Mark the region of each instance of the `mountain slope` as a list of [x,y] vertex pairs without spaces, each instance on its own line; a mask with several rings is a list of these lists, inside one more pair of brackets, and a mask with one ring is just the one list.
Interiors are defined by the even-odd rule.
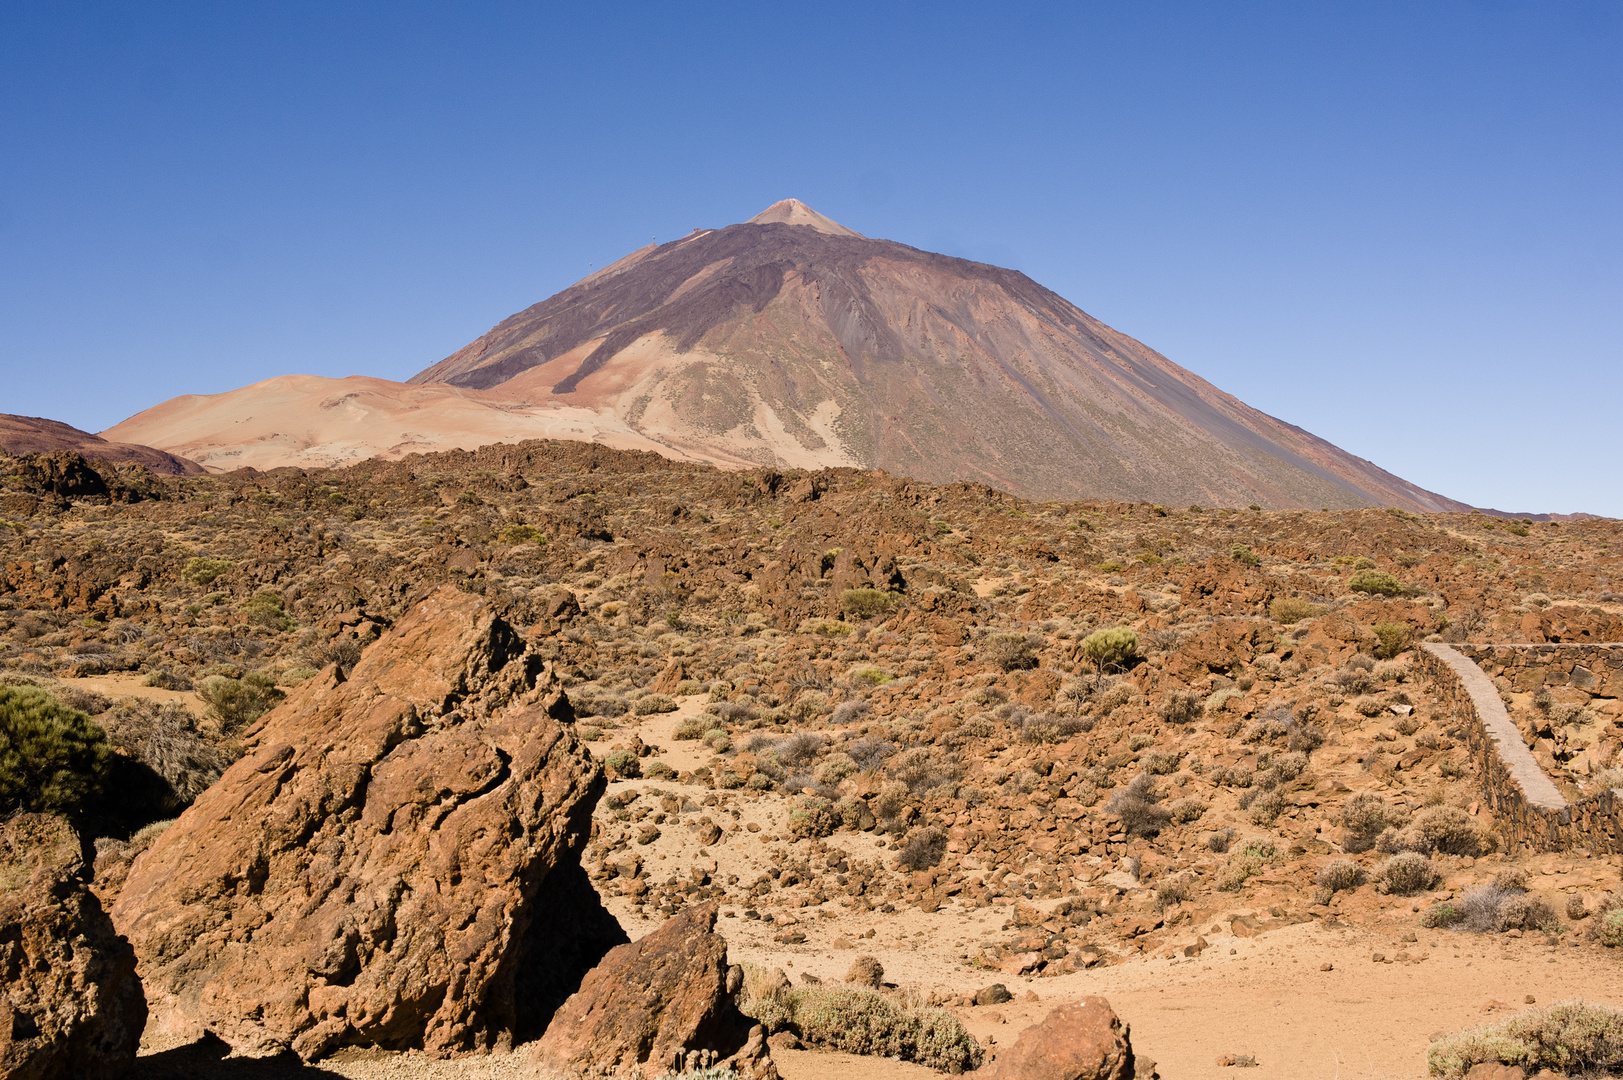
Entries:
[[150,446],[108,440],[56,420],[0,413],[0,451],[15,455],[70,450],[87,457],[122,463],[140,464],[159,474],[181,476],[202,474],[205,470],[196,462]]
[[691,457],[717,451],[759,462],[859,464],[934,481],[975,478],[1032,498],[1105,496],[1177,503],[1330,507],[1382,504],[1417,510],[1462,509],[1465,505],[1417,487],[1296,427],[1263,414],[1087,314],[1019,272],[863,237],[791,199],[744,223],[644,248],[498,325],[486,335],[409,380],[504,393],[531,403],[570,404],[613,413],[646,437]]

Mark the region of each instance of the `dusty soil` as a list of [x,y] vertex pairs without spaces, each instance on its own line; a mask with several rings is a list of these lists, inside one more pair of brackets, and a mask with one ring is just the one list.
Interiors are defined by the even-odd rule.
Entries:
[[[1617,956],[1590,941],[1597,914],[1623,897],[1614,855],[1506,855],[1454,722],[1409,656],[1414,641],[1623,641],[1623,528],[1616,522],[1513,523],[1474,514],[1251,512],[1103,502],[1032,504],[971,484],[937,487],[854,470],[733,473],[580,444],[544,443],[318,470],[171,479],[111,470],[100,499],[75,496],[63,461],[0,460],[0,680],[44,686],[102,723],[122,760],[151,770],[167,796],[101,808],[96,845],[109,867],[134,858],[156,819],[171,817],[229,761],[247,715],[331,662],[346,667],[426,589],[446,581],[486,597],[557,665],[587,741],[612,776],[583,862],[608,907],[634,937],[694,900],[718,899],[735,962],[838,982],[857,955],[876,956],[897,988],[956,1011],[975,1035],[1004,1043],[1053,1003],[1103,991],[1166,1076],[1222,1075],[1220,1054],[1255,1054],[1262,1076],[1420,1076],[1427,1036],[1495,1018],[1484,1010],[1572,996],[1617,1002]],[[1623,703],[1604,688],[1547,706],[1502,686],[1527,741],[1577,789],[1609,782],[1623,746]],[[1483,933],[1426,929],[1423,916],[1498,878],[1521,890],[1524,913]],[[349,1051],[319,1065],[335,1075],[469,1075],[520,1067],[501,1057],[454,1063]],[[205,1051],[150,1047],[148,1075],[278,1075],[283,1063],[201,1062]],[[903,1065],[787,1050],[785,1076],[895,1075]],[[1387,861],[1401,849],[1423,856],[1436,876],[1410,896],[1381,891]],[[1089,656],[1093,633],[1132,630],[1133,653],[1109,665]],[[1003,982],[1017,1000],[974,1008],[967,994]],[[1319,876],[1346,859],[1347,880],[1332,891]]]

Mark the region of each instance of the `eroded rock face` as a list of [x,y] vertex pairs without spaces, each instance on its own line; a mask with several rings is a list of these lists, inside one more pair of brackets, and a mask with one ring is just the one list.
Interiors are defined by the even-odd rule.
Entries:
[[134,1060],[146,1017],[146,1005],[135,972],[135,954],[90,892],[79,838],[65,821],[45,814],[22,814],[0,823],[0,1074],[11,1080],[43,1080],[60,1077],[105,1078],[121,1075]]
[[1056,1007],[1042,1021],[1025,1029],[1010,1048],[1000,1052],[990,1072],[990,1080],[1149,1080],[1154,1074],[1152,1064],[1135,1061],[1127,1029],[1103,997],[1089,996],[1076,1004]]
[[335,667],[304,684],[248,734],[250,750],[133,864],[112,916],[134,944],[159,1029],[175,1035],[213,1034],[241,1052],[289,1048],[308,1061],[346,1043],[443,1052],[503,1044],[528,1025],[549,994],[514,993],[528,952],[543,953],[551,936],[580,932],[586,946],[567,959],[583,971],[612,944],[595,903],[570,884],[603,778],[563,721],[573,717],[556,679],[481,599],[443,586],[420,603],[341,680]]
[[732,1001],[726,941],[713,931],[718,906],[713,900],[670,917],[659,929],[636,942],[615,948],[588,974],[577,991],[557,1011],[532,1055],[543,1067],[588,1074],[625,1074],[642,1067],[657,1073],[702,1067],[725,1061],[750,1080],[775,1080],[776,1074],[760,1028],[738,1013]]

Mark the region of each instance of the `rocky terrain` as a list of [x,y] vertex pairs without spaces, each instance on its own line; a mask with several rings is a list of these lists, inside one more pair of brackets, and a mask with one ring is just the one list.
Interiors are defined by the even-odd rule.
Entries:
[[379,379],[288,375],[219,395],[177,397],[129,418],[104,435],[161,446],[215,468],[314,466],[535,438],[577,439],[736,468],[871,467],[942,483],[968,478],[1035,499],[1102,497],[1312,509],[1392,505],[1415,511],[1469,510],[1245,404],[1015,271],[861,236],[790,199],[749,220],[637,251],[494,327],[490,332],[402,384]]
[[114,463],[140,465],[155,473],[166,475],[199,475],[205,472],[202,466],[188,459],[143,445],[111,441],[55,420],[0,413],[0,451],[10,455],[27,455],[47,454],[57,451],[72,451],[84,457]]
[[[1264,1076],[1338,1073],[1323,1040],[1269,1010],[1284,998],[1371,1057],[1347,1071],[1421,1074],[1428,1035],[1471,1025],[1522,996],[1615,996],[1615,958],[1596,935],[1619,893],[1617,857],[1591,853],[1507,857],[1457,731],[1411,657],[1417,641],[1623,641],[1621,529],[1605,520],[1533,524],[1468,513],[1270,511],[1103,501],[1033,503],[970,483],[938,486],[859,469],[724,471],[655,455],[555,441],[363,463],[346,469],[163,477],[50,456],[5,458],[0,512],[0,681],[46,691],[92,716],[114,750],[109,794],[81,819],[96,848],[94,888],[138,951],[156,1024],[144,1058],[159,1075],[179,1036],[204,1028],[240,1047],[289,1046],[335,1070],[372,1041],[395,1052],[487,1047],[531,1068],[478,1010],[512,1008],[483,990],[458,1004],[436,990],[522,953],[527,899],[479,915],[483,896],[534,897],[536,869],[567,849],[627,938],[707,910],[737,972],[700,948],[689,959],[769,1033],[784,1076],[811,1076],[852,1046],[817,1018],[844,987],[878,987],[912,1031],[897,1053],[947,1069],[991,1058],[1052,1007],[1104,991],[1163,1075],[1225,1075],[1219,1058],[1257,1056]],[[421,921],[486,926],[461,970],[409,963],[421,1006],[386,1016],[371,987],[399,983],[364,958],[377,929],[319,915],[332,895],[346,912],[383,886],[360,853],[380,850],[350,792],[372,735],[336,722],[363,703],[383,734],[404,715],[442,718],[405,736],[466,767],[428,792],[374,778],[378,810],[402,822],[485,793],[527,790],[523,768],[563,770],[582,791],[577,830],[541,844],[536,824],[492,847],[481,886],[441,896]],[[335,944],[316,962],[271,930],[253,956],[213,942],[197,927],[242,925],[244,899],[186,914],[187,865],[237,859],[230,834],[200,824],[261,797],[278,848],[241,847],[251,881],[292,883]],[[1574,795],[1613,784],[1623,724],[1617,686],[1554,701],[1506,692],[1524,737]],[[194,980],[210,971],[250,996],[293,961],[337,990],[267,1003],[238,1039],[207,1011],[239,1018],[252,1009]],[[389,866],[441,879],[432,844],[391,830]],[[262,779],[303,753],[299,784],[271,791]],[[425,603],[486,613],[451,618],[461,637],[420,614]],[[448,667],[398,672],[412,656],[462,656]],[[1242,1029],[1220,1003],[1232,993],[1251,1018]],[[550,1062],[579,1061],[561,1033]]]

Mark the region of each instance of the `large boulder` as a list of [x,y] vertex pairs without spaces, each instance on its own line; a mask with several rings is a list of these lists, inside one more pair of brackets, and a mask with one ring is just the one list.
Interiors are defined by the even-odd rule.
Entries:
[[135,946],[158,1031],[186,1038],[211,1033],[242,1053],[290,1050],[309,1061],[347,1043],[423,1049],[439,1054],[504,1045],[545,1025],[544,1014],[610,946],[626,939],[585,885],[578,858],[604,777],[571,733],[572,711],[555,675],[481,599],[443,586],[421,602],[364,654],[346,681],[335,666],[301,686],[247,734],[247,752],[132,864],[112,919]]
[[118,1077],[134,1062],[147,1013],[133,952],[90,891],[80,838],[64,820],[47,815],[22,813],[0,823],[0,1075],[12,1080]]
[[593,1075],[676,1072],[727,1063],[748,1080],[777,1080],[761,1028],[738,1012],[733,999],[739,974],[728,966],[726,941],[713,931],[718,905],[712,901],[683,910],[640,941],[615,948],[585,977],[579,989],[557,1010],[532,1055],[537,1063],[552,1070]]
[[1090,996],[1078,1003],[1056,1007],[1042,1021],[1023,1030],[1011,1047],[1000,1052],[989,1071],[989,1080],[1148,1080],[1155,1075],[1152,1062],[1135,1061],[1127,1026],[1121,1022],[1104,997]]

